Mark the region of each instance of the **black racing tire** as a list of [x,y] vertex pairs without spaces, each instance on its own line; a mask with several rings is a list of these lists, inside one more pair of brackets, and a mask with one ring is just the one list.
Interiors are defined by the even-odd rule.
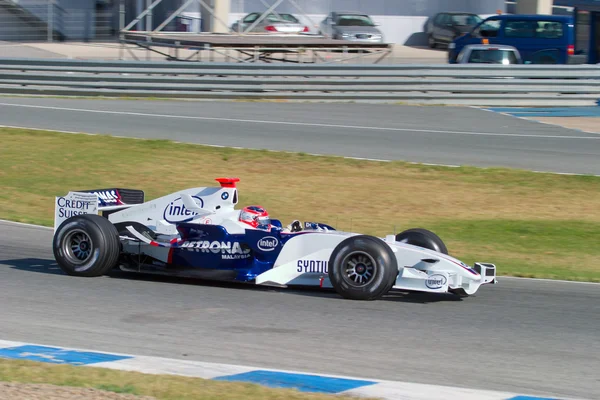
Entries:
[[84,277],[94,277],[104,275],[117,265],[120,253],[120,244],[118,232],[114,225],[107,219],[98,215],[90,214],[84,214],[71,217],[63,222],[56,231],[53,240],[53,250],[55,258],[60,268],[68,275]]
[[413,228],[404,231],[396,235],[396,241],[405,243],[421,247],[439,252],[445,254],[449,254],[446,246],[440,237],[434,233],[426,229],[420,228]]
[[388,293],[395,283],[398,273],[398,268],[396,258],[390,247],[381,239],[366,235],[357,235],[348,238],[339,243],[331,253],[328,266],[328,275],[331,283],[338,294],[347,299],[358,300],[375,300]]

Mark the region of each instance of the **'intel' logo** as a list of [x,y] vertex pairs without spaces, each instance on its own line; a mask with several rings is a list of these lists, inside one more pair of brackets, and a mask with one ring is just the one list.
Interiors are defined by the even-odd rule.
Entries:
[[425,283],[428,288],[433,289],[441,289],[446,284],[447,280],[445,276],[443,275],[438,274],[435,274],[431,275],[427,278]]
[[[163,219],[168,222],[172,223],[181,222],[185,222],[191,220],[197,213],[190,210],[186,208],[182,201],[180,197],[179,197],[168,204],[165,208],[163,214]],[[204,205],[202,199],[198,197],[192,196],[198,206],[202,208]]]
[[277,238],[270,236],[268,236],[263,238],[258,241],[257,246],[260,250],[268,252],[268,251],[272,251],[277,247],[279,242]]

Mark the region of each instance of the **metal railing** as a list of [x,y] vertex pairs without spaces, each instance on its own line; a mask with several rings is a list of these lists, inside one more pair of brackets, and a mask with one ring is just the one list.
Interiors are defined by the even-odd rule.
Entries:
[[495,105],[540,105],[544,106],[595,105],[600,97],[600,67],[592,65],[534,65],[512,66],[480,65],[314,65],[207,63],[171,62],[103,61],[28,59],[0,59],[0,93],[9,94],[63,95],[72,96],[149,97],[215,99],[266,99],[403,102],[414,103]]

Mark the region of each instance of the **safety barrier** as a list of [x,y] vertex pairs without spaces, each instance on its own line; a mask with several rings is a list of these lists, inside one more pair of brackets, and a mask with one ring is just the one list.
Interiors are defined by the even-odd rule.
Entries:
[[6,59],[0,59],[0,93],[10,94],[84,96],[189,98],[208,99],[270,99],[344,101],[374,101],[434,104],[450,104],[550,106],[595,105],[600,97],[600,67],[592,65],[400,65],[364,65],[314,64],[304,65],[177,62],[99,61],[60,59]]

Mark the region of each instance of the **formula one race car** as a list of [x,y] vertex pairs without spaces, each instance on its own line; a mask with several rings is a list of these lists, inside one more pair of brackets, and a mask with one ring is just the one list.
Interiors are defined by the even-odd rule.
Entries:
[[450,292],[462,295],[474,294],[482,284],[496,283],[496,267],[488,263],[476,263],[471,267],[449,255],[446,247],[439,237],[426,229],[411,229],[384,238],[339,231],[324,223],[295,221],[285,227],[259,206],[250,206],[235,210],[238,201],[237,178],[216,178],[221,187],[202,187],[183,190],[144,203],[143,191],[128,189],[108,189],[71,192],[66,196],[56,198],[53,250],[58,265],[66,274],[80,276],[100,276],[117,267],[125,271],[243,282],[284,287],[290,285],[312,285],[324,288],[334,288],[342,297],[359,300],[377,299],[393,289],[439,293]]

